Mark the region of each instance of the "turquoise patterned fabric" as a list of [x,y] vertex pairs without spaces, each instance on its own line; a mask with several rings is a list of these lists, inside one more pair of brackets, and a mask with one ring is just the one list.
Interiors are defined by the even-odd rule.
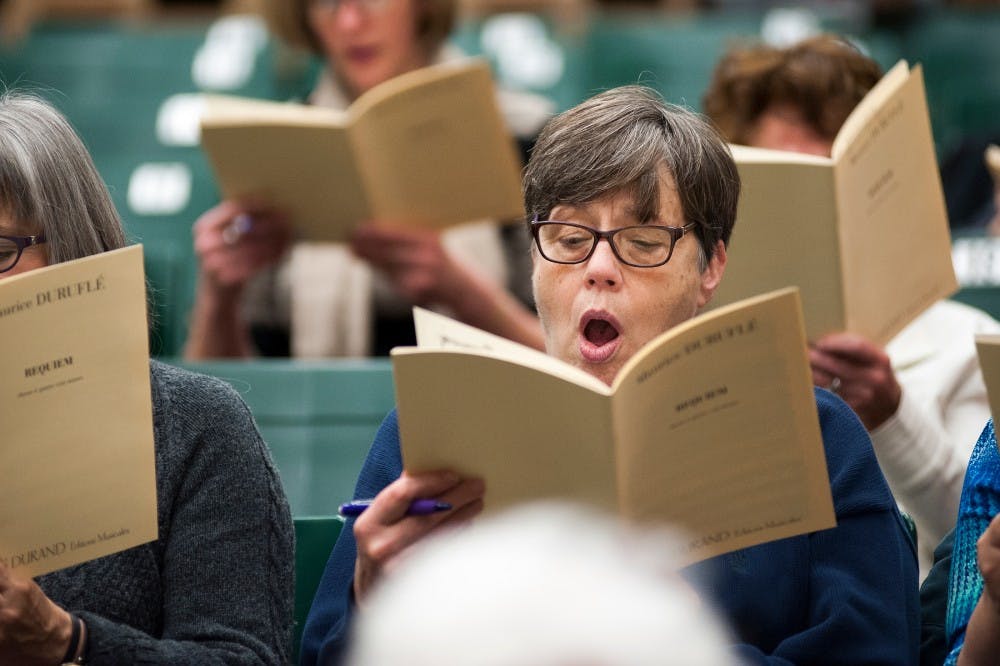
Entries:
[[1000,457],[993,423],[991,419],[981,434],[970,459],[961,496],[949,586],[946,626],[949,654],[945,662],[946,666],[957,664],[958,655],[964,643],[966,627],[982,592],[983,581],[978,569],[976,545],[978,538],[986,529],[993,517],[1000,513]]

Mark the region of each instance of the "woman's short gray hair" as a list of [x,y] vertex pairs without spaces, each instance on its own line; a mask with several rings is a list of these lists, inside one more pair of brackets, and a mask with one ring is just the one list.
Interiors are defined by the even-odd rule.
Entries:
[[547,219],[556,205],[579,205],[588,203],[625,189],[633,190],[639,219],[643,223],[659,214],[659,171],[665,167],[675,180],[686,223],[694,223],[705,258],[711,257],[718,241],[727,244],[735,221],[740,185],[739,175],[729,149],[713,127],[692,111],[664,102],[657,92],[645,87],[632,85],[616,88],[597,95],[551,120],[538,138],[525,171],[524,182],[525,208],[529,218]]
[[0,93],[0,211],[8,215],[16,226],[29,232],[45,234],[48,263],[54,264],[122,247],[126,241],[121,221],[108,192],[86,148],[66,119],[48,103],[33,95],[15,92]]

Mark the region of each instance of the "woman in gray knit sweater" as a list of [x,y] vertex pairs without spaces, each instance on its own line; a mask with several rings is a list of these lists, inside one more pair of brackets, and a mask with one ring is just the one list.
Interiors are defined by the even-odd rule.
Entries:
[[[156,541],[31,580],[20,579],[0,565],[0,664],[46,665],[66,662],[94,664],[283,664],[288,662],[293,594],[293,537],[289,507],[267,449],[245,404],[227,384],[151,361],[159,537]],[[120,220],[84,146],[61,115],[39,99],[9,93],[0,97],[0,278],[124,246],[125,239]]]

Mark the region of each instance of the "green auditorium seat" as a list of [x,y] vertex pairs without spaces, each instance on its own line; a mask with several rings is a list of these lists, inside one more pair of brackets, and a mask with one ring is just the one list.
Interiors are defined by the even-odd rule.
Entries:
[[1000,12],[995,9],[940,9],[925,12],[903,32],[903,52],[909,61],[923,63],[933,128],[939,148],[945,148],[969,132],[1000,132],[1000,34]]
[[709,82],[712,69],[719,58],[732,44],[755,37],[760,27],[760,16],[756,14],[732,13],[712,13],[685,15],[653,15],[623,13],[605,15],[592,22],[587,47],[587,60],[589,76],[586,87],[590,93],[620,85],[642,83],[657,89],[670,102],[700,110],[702,96]]
[[568,109],[587,97],[589,63],[585,60],[586,52],[586,32],[583,25],[562,27],[554,25],[554,15],[530,15],[523,13],[508,13],[466,20],[460,23],[452,37],[452,42],[467,54],[483,57],[490,61],[496,78],[506,87],[538,94],[552,101],[557,112]]
[[358,473],[379,424],[395,403],[390,360],[378,359],[303,361],[271,359],[247,361],[179,362],[184,367],[222,378],[232,384],[247,402],[273,455],[295,516],[331,514],[339,504],[351,498]]
[[[130,241],[144,244],[151,305],[157,316],[151,320],[150,350],[154,356],[175,356],[181,354],[188,330],[188,314],[193,304],[197,270],[197,260],[194,252],[191,227],[199,216],[219,201],[219,195],[209,168],[199,149],[174,148],[171,154],[152,162],[138,160],[122,161],[119,174],[108,177],[110,191],[125,223]],[[129,200],[128,190],[136,169],[144,164],[167,165],[184,169],[190,176],[190,191],[179,209],[167,211],[138,211]]]
[[1000,320],[1000,285],[985,285],[981,286],[967,286],[963,287],[955,294],[951,298],[956,301],[967,304],[980,309],[986,312],[996,319]]
[[314,596],[330,554],[344,523],[340,516],[303,516],[294,519],[295,539],[295,587],[292,664],[297,663],[302,631]]
[[[187,331],[187,314],[193,300],[196,266],[190,228],[199,215],[220,200],[214,178],[198,145],[163,145],[156,133],[157,117],[163,103],[174,94],[201,93],[193,65],[220,24],[203,18],[142,23],[49,21],[38,24],[21,43],[0,47],[0,84],[35,92],[50,101],[67,116],[89,149],[119,212],[131,241],[144,243],[152,307],[151,353],[158,356],[179,355]],[[136,206],[130,191],[136,169],[145,164],[181,166],[190,176],[190,188],[175,206]],[[228,94],[270,97],[278,90],[271,60],[274,45],[268,42],[258,51],[248,76],[239,87],[222,91]],[[143,190],[154,199],[172,190],[154,187]],[[223,34],[223,46],[232,46]],[[214,50],[232,53],[232,47]]]
[[147,282],[150,332],[149,336],[150,354],[154,356],[175,355],[181,351],[186,336],[187,322],[186,311],[191,298],[182,300],[183,296],[193,292],[193,267],[189,252],[172,243],[150,243],[144,246],[144,264]]

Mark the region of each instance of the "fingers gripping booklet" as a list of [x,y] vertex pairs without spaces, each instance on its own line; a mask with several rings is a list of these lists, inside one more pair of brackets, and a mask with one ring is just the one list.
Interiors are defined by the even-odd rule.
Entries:
[[717,309],[682,324],[654,339],[625,364],[611,387],[592,376],[553,357],[424,310],[414,310],[419,347],[395,348],[392,353],[404,467],[412,472],[446,469],[486,479],[488,512],[535,499],[560,498],[589,503],[636,521],[676,523],[691,536],[684,560],[695,561],[756,544],[835,526],[835,519],[807,356],[798,291],[785,289]]
[[0,337],[6,350],[0,357],[0,421],[3,425],[3,445],[0,452],[0,561],[20,577],[37,576],[157,539],[156,491],[146,314],[146,297],[141,246],[135,246],[38,269],[0,280]]

